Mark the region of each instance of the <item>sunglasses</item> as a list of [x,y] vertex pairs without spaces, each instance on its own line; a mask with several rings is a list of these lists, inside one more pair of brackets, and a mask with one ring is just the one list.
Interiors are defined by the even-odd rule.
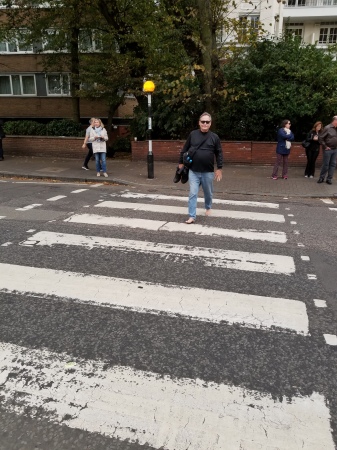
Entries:
[[210,124],[210,121],[204,120],[200,120],[200,123],[203,124]]

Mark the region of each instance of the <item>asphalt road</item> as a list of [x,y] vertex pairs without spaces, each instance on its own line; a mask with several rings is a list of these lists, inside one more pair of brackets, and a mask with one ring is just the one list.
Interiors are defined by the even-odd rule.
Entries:
[[214,204],[214,211],[221,211],[212,217],[199,216],[195,225],[184,225],[186,200],[171,198],[167,192],[94,184],[27,182],[9,180],[0,184],[0,450],[28,450],[187,449],[298,449],[325,450],[337,448],[337,349],[336,336],[337,200],[326,203],[319,199],[256,198],[235,195],[219,198],[223,203]]

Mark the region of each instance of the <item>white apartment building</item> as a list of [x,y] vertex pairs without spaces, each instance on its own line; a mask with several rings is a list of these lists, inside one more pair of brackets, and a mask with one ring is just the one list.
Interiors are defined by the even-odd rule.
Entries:
[[253,26],[260,22],[268,35],[279,36],[285,33],[290,32],[302,38],[305,43],[316,44],[324,48],[330,44],[337,44],[337,0],[262,0],[259,2],[253,0],[253,4],[241,2],[236,11],[240,17],[244,18],[250,21]]

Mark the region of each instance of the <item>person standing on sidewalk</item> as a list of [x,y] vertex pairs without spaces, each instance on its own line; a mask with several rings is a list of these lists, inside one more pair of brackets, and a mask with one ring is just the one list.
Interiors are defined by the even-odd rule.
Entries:
[[320,134],[322,130],[323,126],[322,122],[318,121],[313,126],[311,131],[307,134],[306,141],[310,143],[309,147],[305,148],[307,159],[307,164],[305,170],[305,177],[313,178],[315,173],[315,163],[319,153],[320,144],[318,140]]
[[97,177],[101,176],[100,175],[100,169],[102,165],[103,175],[104,177],[108,177],[106,170],[106,142],[108,138],[107,132],[101,120],[96,118],[95,118],[92,124],[93,125],[90,130],[89,142],[92,142],[93,152],[95,157]]
[[83,164],[82,169],[87,170],[89,170],[88,164],[90,160],[93,155],[92,143],[88,141],[90,135],[90,131],[92,127],[93,122],[95,119],[96,118],[91,118],[89,121],[89,126],[86,130],[85,138],[83,143],[82,148],[83,148],[87,147],[88,151]]
[[[221,181],[222,177],[223,156],[222,152],[221,143],[218,135],[210,131],[211,123],[211,115],[205,111],[199,118],[199,129],[191,132],[186,141],[180,154],[179,163],[179,168],[183,168],[183,154],[192,147],[198,148],[193,157],[193,161],[189,171],[189,182],[190,188],[188,204],[188,211],[189,217],[185,223],[188,224],[193,224],[196,219],[197,197],[201,185],[204,193],[206,216],[210,215],[211,211],[213,194],[213,180]],[[217,169],[214,173],[214,161],[216,157]]]
[[277,134],[277,142],[276,153],[277,158],[273,169],[272,176],[273,181],[278,179],[278,170],[280,165],[282,164],[282,179],[288,179],[288,159],[290,152],[291,147],[291,143],[294,139],[294,136],[290,129],[291,123],[289,120],[285,119],[282,122]]
[[2,126],[3,124],[3,120],[0,120],[0,161],[3,161],[4,159],[3,150],[3,146],[2,141],[6,136]]
[[323,162],[319,178],[317,183],[323,183],[327,174],[326,183],[331,185],[334,172],[336,166],[337,152],[337,116],[334,116],[331,123],[325,127],[323,131],[319,136],[319,142],[322,146],[323,150]]

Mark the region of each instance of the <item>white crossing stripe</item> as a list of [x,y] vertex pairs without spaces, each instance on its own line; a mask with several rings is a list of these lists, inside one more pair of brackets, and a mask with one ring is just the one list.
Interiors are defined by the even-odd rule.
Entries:
[[321,199],[322,202],[326,204],[334,204],[334,202],[330,199]]
[[2,219],[6,218],[6,216],[0,216],[0,219]]
[[90,214],[75,214],[64,220],[65,222],[69,222],[96,225],[109,226],[124,227],[133,229],[137,228],[154,231],[164,231],[182,233],[193,233],[198,235],[231,237],[236,238],[241,238],[251,240],[260,240],[262,241],[284,243],[288,241],[285,232],[273,231],[264,231],[252,229],[230,229],[197,225],[198,224],[189,225],[182,223],[167,222],[163,221],[125,217],[112,217]]
[[89,189],[80,189],[76,190],[70,192],[72,193],[81,193],[88,190]]
[[335,208],[329,207],[329,210],[336,211],[337,211],[337,208],[333,207]]
[[95,248],[110,248],[119,249],[126,252],[135,251],[146,254],[156,253],[163,257],[167,258],[171,257],[174,261],[183,263],[186,258],[192,258],[198,261],[205,266],[219,267],[240,270],[268,273],[289,275],[295,272],[295,266],[293,258],[288,256],[245,252],[226,250],[159,243],[144,241],[130,240],[69,234],[42,231],[35,234],[30,237],[20,245],[33,246],[33,245],[44,246],[51,246],[55,245],[76,246],[85,247],[90,249]]
[[64,198],[68,197],[64,195],[60,195],[58,196],[53,197],[51,198],[45,200],[47,201],[56,201],[63,198]]
[[[147,204],[113,201],[105,201],[94,206],[96,207],[118,209],[129,209],[137,211],[143,211],[161,213],[182,214],[187,215],[187,207],[181,207],[153,204]],[[277,214],[269,214],[243,211],[221,210],[216,210],[212,209],[212,217],[253,220],[258,221],[264,221],[284,223],[285,219],[283,215]],[[205,210],[201,209],[197,209],[197,215],[205,215]]]
[[315,306],[321,308],[326,308],[327,306],[327,304],[325,300],[317,299],[313,299]]
[[267,297],[229,292],[177,286],[164,286],[159,284],[139,281],[55,270],[7,264],[0,264],[0,291],[27,295],[31,294],[46,297],[55,297],[121,309],[129,309],[142,313],[159,314],[163,313],[173,316],[182,316],[191,319],[216,323],[226,322],[230,324],[236,323],[251,328],[279,328],[305,335],[309,334],[308,318],[305,304],[301,301],[281,298]]
[[26,211],[34,208],[40,206],[42,206],[42,204],[32,204],[21,208],[16,208],[16,210],[21,211]]
[[[111,194],[111,197],[117,197],[133,199],[141,199],[160,200],[177,201],[181,201],[188,202],[188,197],[180,196],[172,196],[157,194],[148,194],[128,192],[129,193],[115,194]],[[213,204],[242,206],[255,207],[267,208],[278,209],[280,205],[276,203],[262,202],[244,201],[226,200],[213,198],[212,202]],[[198,198],[198,202],[200,203],[204,202],[203,198]]]
[[0,379],[2,399],[2,408],[26,416],[39,410],[39,416],[52,423],[61,423],[69,427],[101,434],[121,440],[150,446],[155,449],[180,450],[266,449],[307,450],[335,450],[330,425],[330,413],[325,396],[315,392],[307,396],[295,396],[291,398],[274,398],[269,394],[229,385],[205,381],[201,379],[175,378],[121,366],[105,367],[103,362],[74,358],[64,353],[59,354],[42,349],[36,350],[5,343],[0,343]]
[[324,334],[324,337],[327,344],[333,346],[337,346],[337,337],[336,335],[328,334]]

